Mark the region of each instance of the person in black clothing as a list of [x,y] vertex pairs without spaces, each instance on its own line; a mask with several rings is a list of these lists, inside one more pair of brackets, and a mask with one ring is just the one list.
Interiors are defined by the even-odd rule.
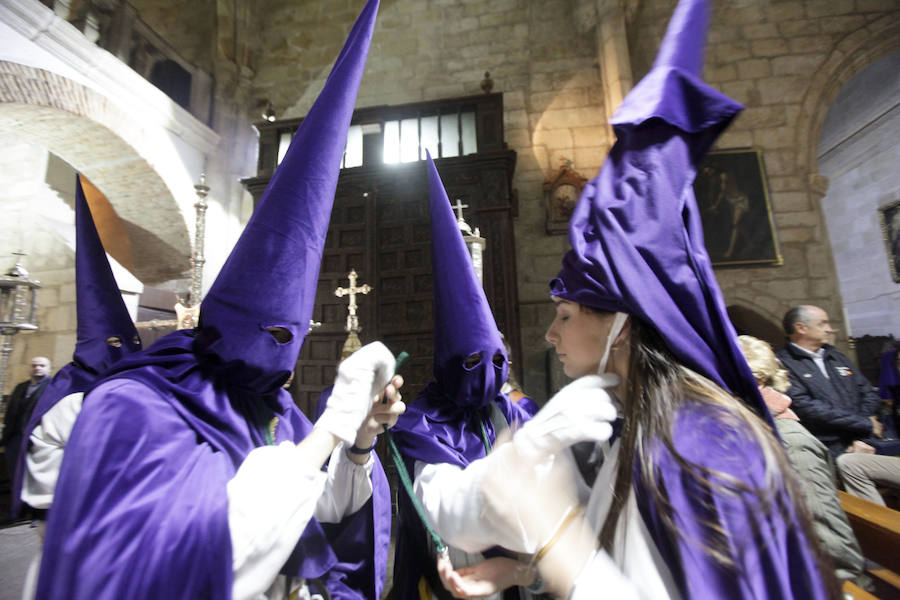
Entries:
[[31,361],[31,378],[20,383],[15,387],[10,397],[5,417],[2,437],[8,474],[11,478],[16,465],[23,432],[31,416],[33,409],[51,378],[50,376],[51,364],[49,359],[45,357],[34,357]]
[[884,428],[877,414],[881,400],[874,389],[852,361],[827,342],[834,333],[827,312],[816,306],[802,305],[791,308],[785,315],[783,323],[788,339],[786,346],[776,355],[788,371],[791,385],[786,394],[792,399],[792,407],[808,430],[826,446],[835,458],[846,491],[874,502],[884,504],[875,486],[900,487],[900,458],[881,455],[891,450],[891,445],[882,443]]

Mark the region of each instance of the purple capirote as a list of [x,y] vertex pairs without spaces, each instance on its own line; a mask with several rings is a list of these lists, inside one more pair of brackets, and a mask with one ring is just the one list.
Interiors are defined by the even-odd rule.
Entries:
[[[227,486],[250,451],[267,444],[266,435],[276,417],[274,443],[302,441],[312,426],[280,386],[294,367],[311,316],[319,268],[346,137],[375,22],[378,0],[369,0],[353,28],[319,96],[300,127],[248,225],[201,306],[200,326],[192,331],[178,331],[160,339],[149,348],[121,360],[87,396],[66,449],[57,492],[62,501],[50,511],[38,586],[39,598],[231,598],[233,582],[232,550],[229,530]],[[380,499],[386,498],[384,480],[373,473],[374,497],[364,508],[332,527],[311,520],[281,572],[291,575],[324,580],[333,598],[375,598],[381,595],[388,544]],[[278,341],[268,329],[282,327]]]
[[[698,163],[742,107],[700,80],[708,17],[707,0],[681,0],[675,11],[652,69],[627,96],[611,121],[618,138],[598,176],[586,185],[570,221],[571,250],[564,256],[562,271],[551,283],[551,295],[602,310],[632,314],[656,329],[677,359],[739,397],[771,425],[771,419],[740,349],[704,245],[700,218],[692,186]],[[768,459],[747,425],[717,407],[687,398],[671,418],[671,446],[658,439],[640,440],[641,451],[653,455],[654,472],[647,475],[665,496],[665,508],[647,487],[635,463],[634,493],[642,519],[684,598],[827,598],[818,563],[783,480],[771,473]],[[674,520],[679,533],[675,536],[665,522],[666,515]],[[712,557],[715,550],[734,566],[730,568]]]
[[76,240],[75,255],[77,328],[75,348],[72,361],[61,368],[49,383],[34,408],[23,434],[12,482],[12,511],[15,516],[21,508],[21,493],[25,476],[26,458],[32,432],[40,423],[43,417],[66,396],[79,392],[84,393],[120,359],[141,349],[141,340],[125,304],[109,263],[85,197],[80,177],[76,175],[75,200],[75,220]]

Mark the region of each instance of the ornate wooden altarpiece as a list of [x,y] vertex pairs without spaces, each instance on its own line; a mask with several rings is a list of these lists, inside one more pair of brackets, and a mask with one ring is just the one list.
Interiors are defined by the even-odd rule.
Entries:
[[[290,391],[299,407],[312,419],[320,392],[332,384],[346,335],[347,300],[335,296],[334,289],[347,285],[347,274],[355,268],[361,282],[373,286],[370,294],[358,298],[361,343],[381,340],[396,354],[405,349],[411,356],[400,370],[406,381],[403,391],[405,400],[410,403],[432,376],[432,280],[428,184],[425,161],[383,165],[377,139],[364,145],[376,149],[363,156],[363,166],[343,169],[340,176],[318,284],[313,320],[322,323],[307,334]],[[513,220],[517,206],[511,184],[517,155],[503,141],[502,93],[400,106],[373,107],[355,111],[353,124],[382,124],[387,121],[474,111],[477,137],[477,153],[435,160],[451,201],[460,200],[469,206],[464,217],[487,241],[484,259],[484,287],[498,324],[514,350],[516,364],[520,364]],[[276,167],[279,140],[285,132],[293,133],[299,125],[300,119],[257,123],[260,134],[258,176],[243,181],[257,202]]]

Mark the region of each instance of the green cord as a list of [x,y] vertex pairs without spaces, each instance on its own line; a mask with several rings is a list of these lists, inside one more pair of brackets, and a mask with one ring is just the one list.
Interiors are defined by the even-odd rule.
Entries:
[[392,459],[396,467],[403,486],[435,547],[438,554],[443,553],[447,548],[445,544],[432,526],[428,517],[415,494],[412,486],[412,482],[399,451],[386,425],[383,425],[384,432],[389,444]]
[[[411,479],[398,449],[387,426],[383,424],[383,430],[389,445],[391,456],[399,475],[402,484],[416,511],[435,547],[439,555],[446,551],[447,547],[440,537],[436,532],[431,524],[429,519],[414,492]],[[398,371],[401,365],[409,356],[407,352],[401,351],[396,360],[395,365],[395,372]],[[385,396],[383,403],[387,400]]]
[[491,446],[486,430],[483,419],[482,420],[479,416],[478,421],[479,423],[482,441],[484,446],[486,455],[491,452]]

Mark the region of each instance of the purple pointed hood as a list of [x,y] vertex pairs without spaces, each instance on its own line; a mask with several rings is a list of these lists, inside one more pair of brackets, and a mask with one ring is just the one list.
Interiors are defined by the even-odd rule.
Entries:
[[40,423],[42,418],[65,397],[78,392],[87,392],[117,362],[141,349],[141,340],[125,305],[114,277],[84,194],[80,178],[76,175],[75,212],[76,240],[75,255],[77,334],[73,360],[61,368],[50,381],[33,409],[23,436],[12,480],[12,512],[18,514],[21,503],[21,494],[26,468],[25,462],[32,432]]
[[[429,153],[427,163],[429,179],[432,244],[434,318],[434,375],[445,396],[460,407],[481,407],[496,397],[508,374],[508,357],[482,286],[476,274],[441,179]],[[474,354],[481,354],[477,364],[466,365],[466,358]]]
[[[287,379],[297,360],[312,314],[322,253],[327,232],[348,130],[374,27],[379,0],[370,0],[358,18],[320,94],[295,135],[281,164],[277,169],[239,240],[202,303],[196,349],[214,364],[222,377],[231,385],[258,393],[274,391]],[[268,331],[272,328],[283,328],[279,341]]]
[[75,216],[76,220],[76,280],[77,336],[73,361],[90,372],[100,375],[106,372],[110,366],[123,357],[141,349],[141,343],[136,327],[126,308],[86,201],[80,179],[76,176]]
[[562,270],[552,282],[550,294],[602,310],[628,313],[655,327],[678,360],[744,399],[765,418],[769,416],[740,348],[704,244],[701,222],[692,186],[698,163],[742,107],[700,80],[708,16],[707,0],[682,0],[674,12],[653,68],[628,95],[611,121],[618,139],[597,177],[586,186],[570,221],[571,250],[564,257]]

